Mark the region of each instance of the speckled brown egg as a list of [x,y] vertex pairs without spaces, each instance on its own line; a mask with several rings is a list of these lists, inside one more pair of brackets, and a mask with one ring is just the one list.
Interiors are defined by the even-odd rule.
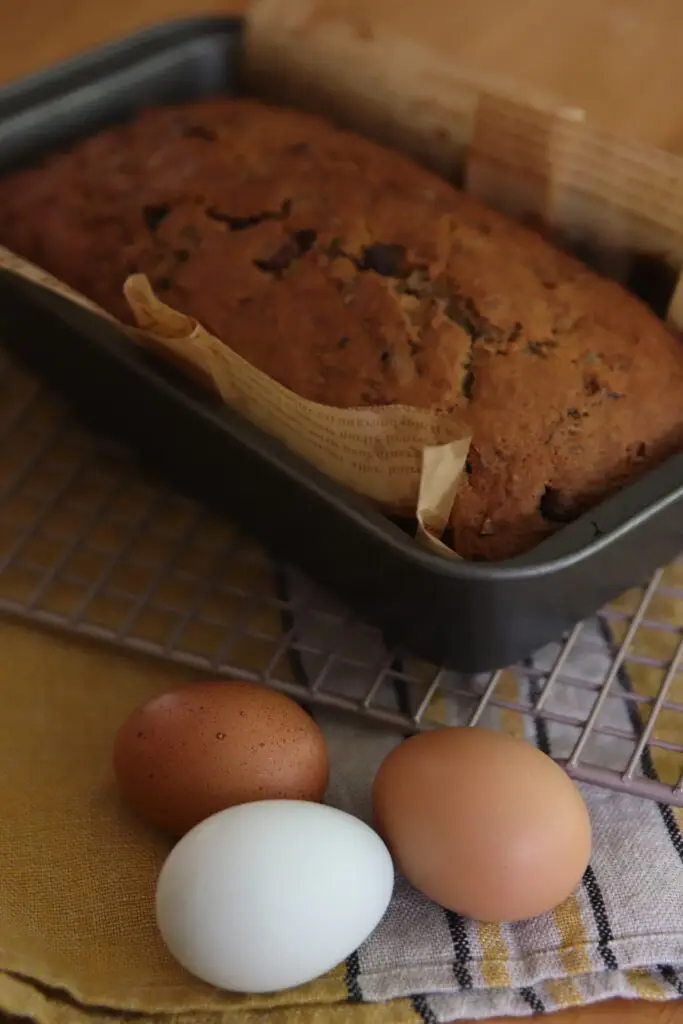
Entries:
[[323,735],[309,714],[291,699],[260,684],[228,681],[198,683],[155,697],[133,711],[117,733],[114,748],[114,771],[121,791],[131,808],[148,823],[175,836],[181,836],[201,821],[224,808],[257,800],[280,799],[322,800],[327,785],[329,769],[328,757]]

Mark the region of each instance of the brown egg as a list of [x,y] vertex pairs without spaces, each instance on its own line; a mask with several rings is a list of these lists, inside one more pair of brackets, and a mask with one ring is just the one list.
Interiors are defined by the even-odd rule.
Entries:
[[395,748],[381,765],[372,788],[375,826],[388,845],[398,868],[413,886],[447,909],[485,922],[509,922],[533,917],[554,908],[573,892],[588,865],[591,849],[591,828],[587,809],[577,787],[560,767],[533,746],[497,732],[476,728],[445,728],[412,737]]
[[208,816],[231,806],[252,801],[281,798],[321,801],[327,785],[329,769],[327,751],[321,731],[309,715],[293,700],[260,684],[227,681],[194,684],[156,697],[136,709],[118,730],[114,748],[114,771],[120,788],[129,805],[149,824],[179,837]]

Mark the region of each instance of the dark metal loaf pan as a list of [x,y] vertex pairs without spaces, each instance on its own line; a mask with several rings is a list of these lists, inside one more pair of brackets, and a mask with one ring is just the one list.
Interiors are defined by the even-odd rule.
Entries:
[[[228,410],[136,349],[121,332],[69,303],[3,272],[0,276],[0,342],[64,393],[92,424],[127,441],[170,483],[227,515],[281,557],[290,560],[349,603],[357,613],[383,630],[387,639],[424,658],[468,673],[511,664],[553,638],[683,550],[683,456],[673,459],[562,530],[527,555],[500,564],[449,561],[420,549],[408,534]],[[242,30],[239,20],[209,18],[168,24],[94,51],[44,73],[9,85],[0,92],[0,173],[37,157],[41,153],[130,116],[142,105],[180,101],[238,89]]]

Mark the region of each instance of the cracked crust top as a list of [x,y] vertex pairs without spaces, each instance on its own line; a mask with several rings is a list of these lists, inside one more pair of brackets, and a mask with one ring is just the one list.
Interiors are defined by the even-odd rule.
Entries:
[[104,132],[0,183],[0,242],[43,267],[124,320],[131,320],[121,290],[128,273],[145,272],[164,301],[193,317],[263,371],[308,399],[343,407],[390,403],[457,408],[473,434],[473,447],[453,516],[454,546],[462,556],[497,559],[520,553],[683,443],[683,348],[641,302],[527,230],[480,205],[407,159],[310,116],[249,101],[225,98],[144,112],[133,122]]

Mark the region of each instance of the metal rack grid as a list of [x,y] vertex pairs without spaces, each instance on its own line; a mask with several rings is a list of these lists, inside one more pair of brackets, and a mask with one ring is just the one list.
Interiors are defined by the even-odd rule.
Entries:
[[286,566],[275,566],[256,546],[202,509],[149,481],[126,452],[86,433],[57,398],[0,354],[0,613],[160,658],[209,675],[260,680],[312,705],[346,712],[410,733],[456,722],[499,723],[505,715],[521,723],[577,779],[683,806],[683,563],[674,564],[522,665],[484,676],[466,678],[386,649],[376,631],[359,623]]

